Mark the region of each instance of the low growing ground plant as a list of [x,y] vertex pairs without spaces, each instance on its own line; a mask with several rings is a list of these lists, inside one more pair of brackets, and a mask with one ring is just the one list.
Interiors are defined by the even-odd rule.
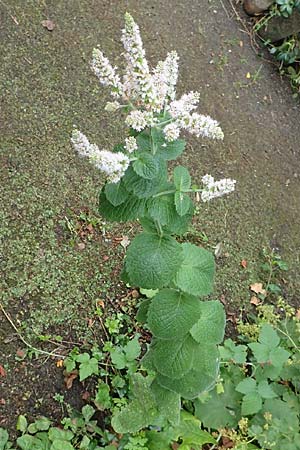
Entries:
[[138,220],[143,231],[133,239],[127,250],[122,277],[123,281],[133,286],[157,291],[155,296],[141,303],[138,318],[145,323],[154,337],[142,361],[142,366],[152,373],[147,376],[137,373],[132,380],[133,401],[113,415],[112,423],[118,433],[135,432],[149,425],[153,425],[162,417],[176,427],[180,422],[181,398],[189,400],[196,398],[203,392],[212,389],[218,376],[219,358],[217,346],[223,339],[225,323],[224,307],[217,301],[203,301],[199,300],[212,292],[215,266],[213,255],[206,250],[189,243],[179,243],[177,239],[185,233],[192,218],[194,208],[192,198],[198,196],[204,202],[234,191],[235,181],[230,179],[215,181],[211,174],[202,176],[201,187],[192,185],[191,176],[186,168],[179,165],[172,172],[168,171],[168,162],[179,157],[185,149],[185,141],[179,138],[182,131],[187,131],[199,137],[217,139],[223,139],[223,133],[218,123],[210,117],[195,112],[199,99],[199,93],[191,92],[176,99],[176,85],[178,73],[178,57],[175,51],[171,52],[151,70],[146,59],[139,28],[127,12],[122,37],[127,65],[123,79],[98,48],[93,51],[92,69],[102,84],[110,88],[114,101],[107,104],[106,110],[113,112],[121,110],[126,113],[125,123],[129,128],[125,142],[115,146],[112,151],[100,150],[98,146],[90,143],[82,132],[74,129],[71,142],[79,155],[86,157],[105,175],[107,180],[100,193],[99,210],[104,220],[119,222]]

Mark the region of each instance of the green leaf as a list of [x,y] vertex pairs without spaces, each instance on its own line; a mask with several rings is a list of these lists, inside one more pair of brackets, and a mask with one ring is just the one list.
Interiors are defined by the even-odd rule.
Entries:
[[108,385],[104,383],[102,383],[98,386],[94,402],[98,410],[102,411],[106,409],[109,409],[112,405],[112,403],[110,395],[110,389]]
[[150,135],[148,131],[144,131],[144,132],[138,134],[136,138],[137,143],[138,147],[138,150],[141,151],[145,152],[146,151],[151,151],[151,140]]
[[133,193],[136,197],[141,198],[148,198],[157,193],[160,192],[161,186],[167,179],[167,170],[165,162],[160,162],[158,174],[155,178],[150,179],[146,179],[140,176],[135,172],[131,166],[127,170],[123,178],[123,181],[127,190]]
[[85,405],[82,409],[82,415],[86,423],[88,423],[93,416],[95,412],[95,409],[90,405]]
[[0,429],[0,450],[4,450],[9,438],[8,432],[5,429],[1,428]]
[[107,199],[113,206],[117,206],[123,203],[124,203],[124,201],[128,199],[129,194],[126,189],[122,180],[117,183],[107,183],[104,188],[104,191]]
[[262,406],[262,400],[260,396],[257,392],[250,392],[243,397],[242,404],[242,408],[241,410],[242,416],[252,415],[257,413],[261,410]]
[[250,378],[246,378],[239,383],[236,387],[236,390],[241,393],[246,394],[253,393],[251,392],[256,392],[256,385],[257,387],[256,381],[252,378],[248,377]]
[[276,367],[282,367],[288,359],[290,357],[290,353],[281,347],[278,347],[270,351],[269,358],[273,366],[274,365]]
[[145,378],[141,374],[137,373],[133,375],[133,388],[134,400],[126,407],[114,413],[111,422],[114,429],[117,433],[134,433],[147,426],[153,423],[158,413],[154,396],[150,388],[151,379],[149,377]]
[[141,288],[139,289],[141,294],[147,297],[147,299],[151,299],[158,293],[158,289],[152,290],[154,289],[145,289]]
[[259,342],[260,342],[265,345],[271,349],[272,349],[278,346],[280,342],[280,339],[277,333],[272,327],[271,325],[267,324],[263,324],[263,325],[260,332],[259,338]]
[[187,333],[200,316],[201,310],[201,306],[200,302],[197,298],[172,289],[163,289],[153,298],[148,311],[148,318],[147,323],[153,335],[161,339],[174,339],[172,338],[182,339]]
[[133,168],[136,173],[143,178],[147,179],[151,179],[155,178],[158,174],[159,168],[159,161],[158,159],[153,157],[150,153],[143,152],[138,154],[138,159],[133,162]]
[[217,349],[215,345],[207,345],[204,347],[198,345],[194,355],[193,368],[180,379],[174,379],[158,374],[157,379],[158,383],[165,388],[181,394],[181,396],[187,399],[192,400],[200,395],[202,392],[211,390],[214,386],[217,378],[219,368],[218,353]]
[[147,316],[149,308],[151,303],[151,299],[145,299],[147,300],[142,301],[139,306],[136,318],[138,322],[142,323],[142,324],[146,323],[148,319]]
[[187,445],[188,447],[198,445],[201,446],[207,443],[211,443],[213,444],[217,442],[211,435],[211,434],[201,429],[201,422],[194,416],[185,411],[181,411],[181,419],[180,424],[177,431],[178,437],[182,438],[182,445]]
[[189,173],[187,169],[183,166],[177,166],[174,170],[173,177],[175,186],[177,191],[184,192],[185,192],[190,189],[191,183],[191,178]]
[[263,363],[268,361],[270,350],[266,345],[260,343],[254,342],[253,343],[249,343],[248,346],[252,351],[254,356],[259,363]]
[[258,394],[264,399],[270,399],[275,398],[278,396],[274,391],[271,386],[268,382],[267,380],[262,380],[264,381],[259,382],[257,388]]
[[82,381],[90,376],[94,374],[97,375],[99,372],[98,362],[96,358],[92,357],[91,359],[89,355],[90,354],[85,353],[80,355],[76,358],[79,363],[80,363],[79,367],[79,371],[80,381]]
[[183,340],[164,340],[156,339],[151,347],[153,352],[153,360],[156,368],[159,373],[173,379],[181,378],[184,375],[191,369],[194,358],[194,353],[198,347],[195,341],[187,335]]
[[243,345],[235,345],[235,343],[231,340],[233,339],[226,339],[224,343],[224,345],[219,347],[220,355],[222,361],[232,361],[237,364],[243,364],[246,362],[247,356],[247,347]]
[[62,440],[54,440],[50,448],[50,450],[75,450],[72,444],[69,442]]
[[183,291],[193,295],[200,296],[208,295],[212,291],[213,285],[213,279],[215,267],[214,258],[212,254],[206,250],[189,243],[182,244],[183,254],[183,262],[175,277],[175,284]]
[[147,444],[147,448],[150,450],[169,450],[171,449],[170,445],[170,441],[168,433],[151,430],[152,431],[146,431]]
[[172,222],[176,215],[176,211],[174,201],[174,194],[161,195],[161,196],[150,199],[147,204],[149,215],[155,220],[159,221],[163,226]]
[[125,355],[120,347],[115,347],[117,348],[113,348],[110,352],[111,359],[113,364],[115,368],[120,370],[126,367],[126,359]]
[[158,129],[152,128],[151,133],[152,139],[156,146],[156,154],[160,157],[166,160],[172,160],[177,159],[181,155],[184,150],[185,146],[185,141],[180,139],[170,142],[166,141],[164,135],[163,131]]
[[[27,427],[27,420],[25,416],[23,415],[19,415],[18,418],[16,426],[16,429],[22,433],[24,433],[26,431]],[[1,448],[1,438],[0,440],[0,450]]]
[[205,302],[200,302],[200,318],[193,326],[190,331],[191,335],[197,342],[202,344],[207,343],[212,343],[217,344],[223,341],[224,336],[226,320],[224,308],[219,301],[209,301]]
[[138,336],[136,336],[125,345],[124,350],[127,361],[132,361],[139,357],[139,356],[141,352],[141,348],[140,344],[138,340]]
[[23,450],[40,450],[41,448],[41,441],[35,437],[27,434],[26,434],[22,436],[18,438],[17,439],[17,445]]
[[237,392],[230,376],[225,376],[223,384],[223,393],[218,393],[215,387],[208,395],[203,394],[204,399],[196,399],[194,402],[195,414],[203,423],[206,428],[212,428],[216,429],[228,427],[231,428],[235,428],[238,424],[238,422],[241,418],[240,409],[241,394]]
[[130,280],[133,285],[143,286],[145,288],[159,288],[169,284],[174,277],[179,268],[182,261],[182,250],[181,245],[176,242],[172,237],[151,235],[144,232],[136,236],[128,248],[125,262],[126,266],[126,270],[129,274]]
[[74,434],[69,430],[65,430],[55,427],[53,427],[49,429],[48,435],[50,440],[53,441],[58,440],[67,441],[71,441],[74,436]]
[[114,207],[108,200],[105,194],[102,189],[100,194],[99,201],[99,212],[103,218],[113,222],[115,221],[119,222],[123,222],[140,218],[144,216],[146,212],[146,200],[138,198],[132,194],[129,197],[129,198],[119,205]]
[[181,216],[183,216],[189,211],[190,207],[191,201],[190,197],[186,194],[181,192],[176,192],[174,197],[175,205],[177,213]]
[[161,415],[171,423],[174,427],[178,426],[180,420],[181,400],[180,395],[162,387],[155,379],[151,385],[151,389],[154,395],[158,410]]
[[51,422],[49,419],[45,417],[42,417],[38,419],[34,422],[35,427],[37,431],[46,431],[50,428],[51,424]]

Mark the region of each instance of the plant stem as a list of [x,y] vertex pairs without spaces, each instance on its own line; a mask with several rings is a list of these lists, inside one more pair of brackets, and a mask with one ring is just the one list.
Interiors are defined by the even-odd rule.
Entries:
[[54,352],[48,352],[37,348],[33,346],[25,340],[16,326],[8,314],[5,310],[1,302],[0,303],[0,308],[2,311],[4,315],[10,324],[16,332],[19,338],[26,346],[32,350],[36,351],[36,352],[44,354],[48,356],[54,356],[65,359],[65,355],[57,354]]

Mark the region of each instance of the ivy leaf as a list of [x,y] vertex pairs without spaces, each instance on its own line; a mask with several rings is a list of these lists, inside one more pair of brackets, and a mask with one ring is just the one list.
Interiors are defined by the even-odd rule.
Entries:
[[148,311],[148,318],[147,323],[153,335],[161,339],[182,339],[188,332],[200,315],[201,307],[200,301],[195,297],[183,293],[176,290],[168,289],[162,290],[153,298]]
[[173,177],[174,183],[177,191],[182,192],[184,192],[190,189],[191,183],[191,178],[189,173],[187,169],[183,166],[177,166],[174,170]]
[[99,372],[98,362],[97,359],[93,357],[91,359],[88,353],[84,353],[77,356],[76,359],[80,364],[79,367],[79,371],[80,381],[82,381],[90,376],[94,374],[97,375]]
[[257,387],[257,391],[260,396],[264,399],[270,399],[275,398],[278,396],[274,391],[271,386],[268,382],[267,380],[262,380],[264,381],[259,382]]
[[121,179],[118,183],[107,183],[104,188],[104,191],[107,199],[113,206],[117,206],[123,203],[127,199],[129,195]]
[[174,197],[175,205],[177,213],[181,216],[183,216],[189,211],[190,207],[191,201],[190,197],[186,194],[182,192],[176,192]]
[[159,373],[173,379],[177,379],[183,377],[192,367],[194,356],[194,352],[196,351],[197,345],[193,339],[187,335],[183,340],[163,340],[157,339],[151,347],[153,352],[153,361],[156,368]]
[[213,279],[215,267],[214,258],[212,254],[206,250],[189,243],[182,244],[183,254],[183,262],[178,271],[174,280],[177,287],[178,287],[185,292],[197,296],[202,296],[207,295],[212,291],[213,283]]
[[170,283],[178,270],[182,261],[182,250],[181,245],[176,242],[176,240],[169,236],[165,236],[151,235],[144,232],[136,236],[128,248],[125,262],[127,271],[132,284],[153,289],[162,287]]
[[198,343],[203,344],[207,342],[217,344],[223,341],[224,336],[226,320],[225,313],[224,309],[222,305],[219,301],[208,301],[206,302],[200,302],[200,318],[193,326],[190,331],[191,335]]
[[261,410],[262,406],[262,399],[260,395],[256,392],[250,392],[243,397],[241,410],[242,416],[252,415],[257,413]]
[[236,387],[236,390],[241,393],[246,394],[256,392],[256,381],[252,378],[248,377],[250,378],[246,378],[239,383]]
[[150,153],[143,152],[138,154],[138,159],[133,162],[133,168],[136,173],[143,178],[147,179],[151,179],[155,178],[158,174],[159,168],[159,163],[158,159],[153,157]]

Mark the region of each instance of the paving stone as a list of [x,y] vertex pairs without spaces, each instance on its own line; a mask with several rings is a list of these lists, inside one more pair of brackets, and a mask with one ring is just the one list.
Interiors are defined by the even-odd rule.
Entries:
[[274,0],[245,0],[243,5],[245,10],[247,14],[252,15],[260,14],[262,12],[268,9],[274,2]]

